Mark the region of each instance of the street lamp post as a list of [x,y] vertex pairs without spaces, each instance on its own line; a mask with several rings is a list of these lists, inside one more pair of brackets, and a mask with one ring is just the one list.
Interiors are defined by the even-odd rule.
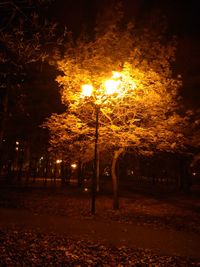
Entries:
[[95,214],[96,202],[96,194],[97,188],[98,170],[98,136],[99,118],[99,106],[97,105],[95,105],[95,139],[94,156],[94,172],[92,182],[92,198],[91,213],[94,214]]
[[[105,95],[110,95],[114,93],[119,85],[119,80],[110,79],[110,80],[105,81],[104,88],[105,86],[105,93],[98,98],[98,100],[94,97],[93,103],[95,107],[95,137],[94,156],[94,170],[92,178],[92,193],[91,210],[91,214],[94,215],[96,211],[96,202],[97,184],[98,175],[99,169],[98,171],[99,166],[98,161],[99,161],[98,156],[98,148],[99,128],[99,114],[100,108],[102,103],[106,100]],[[86,84],[82,86],[82,92],[85,97],[89,97],[92,95],[93,87],[92,85]],[[100,99],[104,99],[101,102]],[[120,78],[118,77],[113,77],[116,78]],[[115,74],[116,76],[116,71]]]

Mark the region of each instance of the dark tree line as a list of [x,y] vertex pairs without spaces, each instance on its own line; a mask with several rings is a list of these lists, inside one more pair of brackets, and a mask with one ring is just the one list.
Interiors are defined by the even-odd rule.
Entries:
[[40,157],[45,157],[48,153],[48,133],[40,127],[45,118],[49,116],[52,112],[58,112],[62,109],[59,97],[59,93],[54,82],[55,70],[48,63],[48,59],[54,49],[62,44],[63,36],[57,30],[55,23],[48,22],[44,17],[43,11],[48,8],[50,1],[1,1],[0,6],[1,19],[0,22],[0,78],[1,82],[0,87],[0,152],[1,150],[0,162],[2,173],[9,178],[13,176],[13,171],[19,180],[25,170],[31,174],[36,176]]

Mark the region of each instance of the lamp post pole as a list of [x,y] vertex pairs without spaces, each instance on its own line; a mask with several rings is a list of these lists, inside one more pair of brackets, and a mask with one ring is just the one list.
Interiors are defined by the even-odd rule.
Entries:
[[[96,204],[97,183],[97,179],[99,179],[99,162],[98,145],[98,141],[99,115],[100,105],[96,103],[95,102],[97,101],[94,101],[95,109],[95,137],[94,158],[94,166],[92,179],[91,192],[92,190],[91,199],[91,214],[93,215],[95,214]],[[120,84],[120,82],[119,78],[121,78],[121,74],[117,72],[113,72],[113,74],[112,79],[105,81],[104,86],[105,90],[106,89],[104,94],[107,95],[112,95],[116,90]],[[83,96],[88,97],[92,97],[93,87],[91,84],[85,84],[83,85],[82,86],[82,92]],[[105,98],[101,103],[102,103],[108,98]],[[94,95],[94,99],[97,100],[97,98],[95,98],[95,93]]]
[[92,199],[91,212],[94,216],[95,213],[96,201],[96,190],[97,186],[98,168],[98,136],[99,118],[99,108],[101,108],[97,105],[95,105],[95,139],[94,156],[94,169],[92,183]]

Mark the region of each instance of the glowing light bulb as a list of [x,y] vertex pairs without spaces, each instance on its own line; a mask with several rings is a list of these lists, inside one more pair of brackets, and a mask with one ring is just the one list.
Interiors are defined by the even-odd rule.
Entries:
[[115,93],[119,84],[119,81],[113,80],[107,80],[105,83],[106,92],[104,93],[108,94],[112,94]]
[[84,96],[89,97],[91,96],[93,88],[93,86],[88,84],[84,84],[83,86],[82,84],[82,92]]

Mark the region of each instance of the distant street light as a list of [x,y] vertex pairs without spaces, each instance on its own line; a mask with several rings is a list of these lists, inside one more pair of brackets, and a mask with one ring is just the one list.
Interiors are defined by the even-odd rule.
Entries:
[[75,163],[71,164],[71,167],[74,169],[78,168],[77,167],[77,165],[78,164]]
[[98,132],[99,124],[99,113],[102,103],[111,95],[117,92],[117,90],[120,84],[120,80],[119,79],[122,75],[118,72],[113,72],[113,74],[112,79],[108,80],[107,79],[103,85],[105,89],[105,92],[101,95],[97,97],[96,94],[96,89],[90,84],[86,84],[82,85],[82,93],[84,97],[88,97],[89,99],[92,95],[91,101],[94,105],[95,109],[95,140],[94,145],[95,143],[94,150],[94,173],[92,179],[92,194],[91,209],[91,213],[95,215],[95,210],[96,204],[95,206],[96,198],[97,183],[98,175],[98,140],[99,136]]

